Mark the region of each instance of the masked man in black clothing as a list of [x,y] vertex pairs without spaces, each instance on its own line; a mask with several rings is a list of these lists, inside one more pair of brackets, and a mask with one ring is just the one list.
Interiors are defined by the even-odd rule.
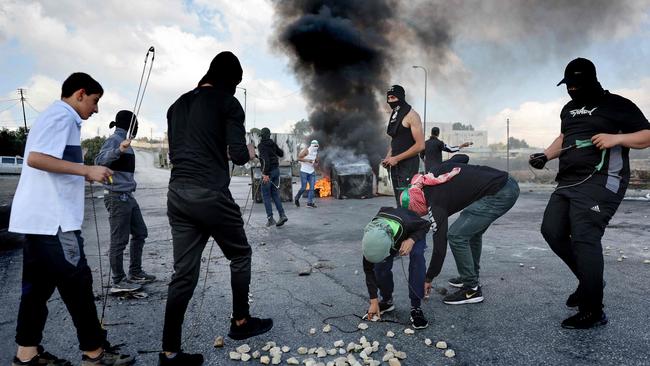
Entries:
[[588,59],[578,58],[567,64],[564,75],[558,86],[565,83],[571,99],[561,110],[561,133],[544,152],[531,155],[530,165],[541,170],[548,160],[559,158],[559,171],[556,178],[558,185],[548,203],[542,224],[541,231],[552,250],[563,260],[578,279],[578,286],[565,303],[570,307],[578,307],[579,313],[562,321],[562,327],[583,329],[606,324],[608,320],[603,310],[603,260],[601,240],[609,221],[616,211],[625,194],[630,177],[629,158],[629,148],[641,149],[650,146],[650,123],[634,103],[622,97],[603,90],[597,79],[595,66]]
[[[442,152],[454,153],[458,152],[463,148],[470,146],[473,142],[466,142],[458,146],[450,146],[439,139],[440,129],[437,127],[433,127],[431,131],[431,136],[425,143],[425,150],[419,154],[425,161],[425,172],[431,172],[433,168],[441,164],[443,160],[442,157]],[[454,155],[454,161],[466,163],[469,161],[469,156],[462,154]]]
[[182,95],[168,110],[168,133],[172,168],[168,196],[168,215],[172,231],[174,256],[174,273],[169,286],[163,332],[163,352],[159,356],[159,365],[174,365],[193,366],[203,364],[203,356],[199,354],[188,354],[181,351],[181,334],[184,315],[199,278],[201,255],[208,239],[212,236],[230,263],[233,304],[229,336],[234,339],[243,339],[267,332],[273,325],[272,320],[250,317],[248,299],[251,276],[251,248],[247,241],[239,206],[235,202],[228,188],[230,182],[228,158],[235,164],[242,165],[254,157],[254,150],[245,143],[244,112],[234,95],[236,86],[241,82],[242,68],[236,56],[229,52],[221,52],[213,59],[208,71],[198,84],[197,88]]
[[[279,190],[280,180],[280,175],[278,158],[284,156],[284,153],[271,138],[271,133],[269,129],[265,127],[260,132],[261,141],[258,145],[259,157],[261,162],[262,180],[261,191],[267,217],[267,227],[274,225],[281,226],[288,221],[282,204]],[[273,211],[272,206],[274,203],[279,215],[279,220],[277,224],[273,217]]]
[[404,88],[398,85],[394,85],[387,91],[387,102],[393,110],[390,117],[387,129],[387,133],[391,138],[391,143],[385,159],[382,162],[383,166],[390,169],[391,180],[393,187],[397,204],[399,207],[399,196],[402,190],[406,188],[410,179],[419,171],[419,153],[424,150],[425,146],[421,120],[419,115],[406,101]]
[[[411,303],[411,324],[416,329],[423,329],[429,325],[420,307],[421,301],[424,296],[424,282],[426,263],[424,256],[426,245],[425,235],[429,229],[430,223],[426,220],[419,217],[413,212],[403,208],[382,207],[370,223],[366,226],[362,240],[363,258],[363,267],[370,299],[370,305],[366,316],[370,321],[378,320],[383,313],[395,310],[393,302],[393,292],[394,286],[392,272],[394,258],[398,255],[403,256],[409,255],[409,296]],[[378,289],[382,299],[378,299]]]
[[[446,255],[447,241],[453,253],[459,276],[448,282],[452,286],[460,289],[444,298],[444,303],[452,305],[476,303],[484,301],[479,281],[480,260],[482,248],[482,236],[493,222],[511,209],[519,195],[519,185],[508,173],[485,166],[471,165],[448,161],[434,168],[432,173],[437,177],[452,175],[446,182],[435,185],[426,185],[422,186],[423,194],[415,195],[411,190],[419,188],[413,187],[404,193],[400,203],[421,216],[428,214],[433,232],[434,247],[425,280],[425,294],[431,291],[431,282],[440,272]],[[462,210],[461,215],[448,229],[448,217]],[[403,197],[410,193],[409,200]]]

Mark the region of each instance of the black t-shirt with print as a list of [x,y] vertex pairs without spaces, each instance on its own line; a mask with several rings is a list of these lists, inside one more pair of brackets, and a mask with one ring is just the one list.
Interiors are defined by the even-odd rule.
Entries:
[[[577,140],[590,140],[594,136],[600,133],[614,134],[623,133],[631,133],[650,128],[650,123],[636,105],[628,99],[605,91],[604,95],[595,102],[587,103],[578,103],[571,101],[565,105],[561,112],[561,131],[563,135],[563,148],[575,144]],[[559,170],[556,179],[560,187],[581,182],[586,179],[594,172],[593,177],[589,178],[589,183],[607,187],[611,191],[619,195],[624,195],[630,178],[629,161],[629,148],[617,146],[606,151],[602,167],[594,173],[596,168],[601,162],[603,152],[594,146],[578,148],[571,148],[562,152],[559,159]]]

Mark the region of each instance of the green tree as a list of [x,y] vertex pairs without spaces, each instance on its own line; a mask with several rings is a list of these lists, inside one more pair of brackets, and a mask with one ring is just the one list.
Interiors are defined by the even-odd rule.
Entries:
[[295,123],[292,127],[291,133],[297,135],[303,136],[307,136],[311,134],[313,131],[311,126],[308,120],[302,119],[301,120]]
[[28,130],[26,131],[24,127],[20,127],[16,130],[10,130],[6,128],[0,129],[0,155],[9,156],[23,156],[26,139]]
[[465,125],[459,122],[457,122],[452,124],[452,130],[463,130],[474,131],[474,127],[471,124]]
[[510,148],[513,149],[529,148],[529,146],[525,140],[523,139],[521,139],[521,140],[514,137],[510,137],[509,140]]
[[84,165],[94,165],[95,158],[100,151],[102,146],[106,140],[106,137],[101,136],[97,136],[90,139],[86,139],[81,142],[82,151],[84,152]]

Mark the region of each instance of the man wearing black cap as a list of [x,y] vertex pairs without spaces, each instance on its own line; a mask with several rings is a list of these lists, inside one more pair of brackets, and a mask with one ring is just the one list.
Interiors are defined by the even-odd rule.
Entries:
[[[431,136],[425,143],[425,150],[419,154],[425,161],[425,171],[430,172],[442,163],[442,152],[454,153],[458,152],[463,148],[470,146],[473,142],[466,142],[458,146],[450,146],[439,139],[440,129],[434,126],[431,130]],[[469,156],[461,154],[461,155],[454,160],[466,164],[469,160]],[[458,155],[454,155],[455,158]]]
[[422,125],[420,117],[406,101],[404,88],[399,85],[393,85],[387,92],[387,102],[392,110],[387,129],[387,133],[391,138],[391,143],[387,153],[386,157],[382,162],[383,166],[389,169],[397,205],[399,206],[399,195],[403,189],[407,188],[410,180],[419,170],[419,154],[425,147]]
[[559,171],[556,178],[558,184],[548,203],[543,219],[541,231],[552,250],[563,260],[578,279],[578,288],[567,298],[566,305],[570,307],[578,307],[579,313],[562,321],[562,328],[584,329],[606,324],[608,320],[603,310],[603,260],[601,240],[608,222],[615,213],[626,192],[630,176],[629,148],[641,149],[650,146],[650,123],[636,105],[627,99],[604,90],[597,79],[595,66],[588,59],[578,58],[567,64],[564,77],[558,85],[565,84],[571,99],[561,110],[561,133],[544,152],[531,155],[529,162],[534,168],[542,169],[548,160],[559,158]]
[[163,352],[159,356],[159,365],[174,365],[193,366],[203,364],[203,356],[199,354],[188,354],[181,351],[181,334],[184,315],[198,281],[202,253],[209,237],[212,236],[230,263],[231,281],[233,302],[229,338],[244,339],[267,332],[274,326],[272,320],[250,317],[248,299],[251,276],[251,248],[247,241],[240,209],[233,199],[228,187],[230,182],[228,159],[241,166],[254,157],[254,150],[245,143],[244,112],[234,95],[242,76],[242,68],[236,56],[229,52],[221,52],[212,61],[209,69],[196,88],[182,95],[169,109],[167,113],[170,161],[173,165],[168,192],[168,215],[172,231],[174,255],[174,273],[169,286],[163,332]]
[[[133,194],[136,190],[137,184],[134,178],[135,164],[135,154],[130,142],[137,134],[138,122],[132,111],[122,110],[117,113],[114,121],[109,124],[109,128],[115,127],[115,131],[105,142],[95,160],[95,165],[103,165],[114,171],[112,181],[104,183],[104,202],[108,212],[111,236],[110,243],[110,260],[112,279],[111,293],[119,293],[135,291],[139,289],[141,284],[146,284],[155,280],[155,276],[145,273],[142,268],[142,256],[145,240],[148,234],[147,227],[142,216],[140,208]],[[131,236],[129,252],[130,267],[128,279],[123,267],[123,256],[130,237]]]

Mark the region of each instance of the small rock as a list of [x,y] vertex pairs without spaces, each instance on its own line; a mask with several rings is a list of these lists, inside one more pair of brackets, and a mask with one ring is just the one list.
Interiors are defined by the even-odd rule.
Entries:
[[315,328],[312,328],[309,330],[309,334],[312,335],[316,334],[316,330]]
[[395,351],[394,346],[392,344],[388,343],[389,344],[386,344],[385,348],[386,350],[391,352]]
[[359,271],[357,270],[355,270],[354,273],[356,275],[358,275]]
[[260,357],[260,363],[267,365],[271,362],[270,357],[265,355]]
[[533,266],[530,267],[531,270],[535,270],[535,267]]
[[621,257],[617,258],[618,263],[619,262],[622,262],[624,260],[622,259],[624,258]]
[[251,359],[251,355],[247,354],[248,353],[245,353],[241,354],[241,361],[244,361],[245,362],[250,360]]
[[253,359],[257,359],[260,358],[261,355],[259,351],[257,351],[257,350],[253,352],[252,355]]
[[648,251],[650,249],[648,247],[644,247],[643,249],[644,251]]
[[323,327],[322,331],[325,333],[329,333],[331,330],[331,326],[328,324],[327,324]]
[[447,349],[447,345],[445,341],[438,341],[436,344],[436,348],[441,349]]
[[270,356],[273,358],[277,356],[281,356],[282,352],[280,348],[281,347],[274,346],[276,347],[272,347],[269,351]]
[[231,351],[230,353],[229,351],[229,356],[231,360],[241,360],[241,355],[240,353]]
[[623,250],[619,250],[619,254],[623,254],[625,252]]
[[426,344],[424,345],[431,346],[432,342],[432,340],[428,338],[426,338],[424,342]]
[[290,351],[290,347],[286,346],[283,346],[281,349],[283,353],[288,353]]
[[327,352],[324,348],[320,347],[319,347],[316,352],[316,356],[320,358],[326,357],[327,356]]
[[519,267],[524,267],[524,264],[523,263],[519,263]]
[[406,353],[402,351],[397,351],[399,352],[394,352],[395,357],[401,360],[406,359],[407,357]]
[[338,352],[336,348],[333,348],[329,350],[328,349],[327,353],[332,356],[336,355]]
[[389,366],[401,366],[401,365],[400,361],[396,358],[393,358],[389,360],[388,361]]
[[348,344],[346,348],[347,352],[349,352],[355,349],[356,344],[351,342],[349,343]]
[[344,345],[344,341],[342,340],[337,340],[339,341],[335,341],[334,344],[335,347],[343,347]]
[[305,347],[300,347],[297,349],[297,353],[301,355],[304,355],[308,353],[308,349]]
[[387,337],[392,338],[395,336],[394,332],[393,332],[389,330],[390,331],[387,331],[386,335]]
[[393,353],[389,351],[382,357],[382,362],[386,362],[390,360],[391,359],[395,358]]
[[628,257],[624,255],[622,255],[621,258],[623,259],[627,259]]
[[224,338],[221,336],[219,336],[215,338],[214,345],[215,348],[220,348],[224,346]]
[[650,264],[650,259],[646,259],[642,262],[645,264]]
[[356,344],[358,345],[355,345],[354,351],[357,352],[361,352],[359,351],[363,350],[364,347],[362,345]]
[[342,355],[346,354],[346,350],[343,348],[339,348],[338,352],[341,356]]
[[251,349],[249,345],[248,344],[244,344],[236,348],[236,351],[239,353],[246,353],[250,352]]
[[361,336],[359,340],[359,343],[362,344],[367,343],[368,341],[366,337],[365,336]]
[[444,354],[446,357],[451,358],[455,357],[455,351],[453,349],[450,349],[446,350]]
[[312,366],[316,364],[316,361],[312,360],[314,359],[309,358],[304,360],[303,359],[303,364],[306,366]]
[[612,248],[610,246],[606,246],[605,248],[606,250],[610,250]]
[[415,333],[415,331],[409,328],[405,328],[407,329],[404,329],[404,333],[408,335],[411,335]]
[[276,356],[272,358],[271,362],[273,365],[277,365],[281,363],[282,361],[281,356]]
[[287,364],[290,365],[299,365],[299,361],[294,357],[290,357],[292,358],[287,359]]
[[359,329],[364,330],[368,329],[368,325],[365,323],[359,323],[358,328]]
[[311,354],[315,354],[317,350],[317,348],[315,347],[313,347],[309,349],[308,353]]
[[266,352],[269,351],[270,348],[273,347],[273,346],[268,343],[263,347],[262,346],[262,351]]

